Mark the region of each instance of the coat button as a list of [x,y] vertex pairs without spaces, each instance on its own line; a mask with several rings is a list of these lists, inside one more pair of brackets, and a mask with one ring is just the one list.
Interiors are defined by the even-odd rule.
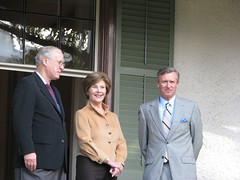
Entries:
[[113,133],[109,132],[107,133],[110,135]]
[[64,140],[61,140],[62,143],[64,143]]
[[108,141],[109,144],[111,144],[111,141]]

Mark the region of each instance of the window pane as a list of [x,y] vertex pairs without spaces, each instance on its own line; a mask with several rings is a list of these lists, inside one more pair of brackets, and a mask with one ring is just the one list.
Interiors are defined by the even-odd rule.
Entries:
[[35,60],[34,58],[39,47],[49,45],[57,46],[59,41],[59,37],[58,24],[57,18],[53,17],[37,15],[27,15],[26,18],[26,25],[25,34],[26,32],[25,39],[25,63],[28,64],[35,64]]
[[60,4],[60,0],[26,0],[26,11],[29,12],[39,13],[44,14],[55,15],[59,15]]
[[84,70],[94,70],[94,57],[95,20],[95,0],[17,0],[0,0],[0,38],[1,42],[0,47],[0,62],[16,63],[21,64],[28,64],[35,65],[35,56],[39,48],[43,46],[50,45],[60,47],[64,52],[67,69]]
[[21,11],[23,10],[23,0],[1,0],[0,3],[0,9],[10,10],[14,10]]
[[22,31],[23,31],[21,23],[21,18],[22,14],[20,13],[14,13],[2,11],[0,11],[0,60],[1,62],[14,63],[23,63],[22,58],[23,60],[23,53],[22,55],[23,50],[22,45]]
[[76,69],[87,70],[92,70],[93,66],[92,61],[94,53],[93,51],[94,27],[93,22],[86,20],[75,20],[63,19],[61,23],[62,29],[61,27],[62,32],[61,43],[61,48],[67,53],[65,58],[66,62],[66,68]]
[[95,0],[62,0],[62,15],[66,17],[75,17],[80,18],[91,19],[95,18]]

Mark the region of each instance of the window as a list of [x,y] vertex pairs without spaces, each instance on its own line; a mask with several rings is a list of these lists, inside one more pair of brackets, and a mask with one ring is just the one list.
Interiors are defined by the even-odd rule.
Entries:
[[28,65],[34,65],[35,61],[34,58],[39,48],[46,45],[51,45],[56,46],[63,50],[66,63],[65,69],[82,70],[92,71],[94,67],[94,54],[95,18],[95,0],[54,0],[50,1],[46,0],[4,0],[0,2],[0,37],[2,40],[0,46],[0,63],[8,63]]

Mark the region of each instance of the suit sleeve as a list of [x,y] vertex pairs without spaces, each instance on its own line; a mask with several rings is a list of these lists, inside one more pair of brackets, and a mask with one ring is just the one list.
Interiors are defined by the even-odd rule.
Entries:
[[146,158],[147,147],[148,141],[148,136],[147,138],[148,134],[147,125],[144,113],[141,105],[138,112],[138,119],[139,123],[138,128],[138,132],[139,144],[141,152],[144,158],[145,160]]
[[118,124],[119,136],[117,145],[116,150],[116,161],[122,163],[123,165],[127,157],[127,147],[125,138],[122,131],[120,123],[118,119],[118,117],[116,117]]
[[35,100],[35,93],[33,87],[34,86],[27,81],[23,79],[18,84],[15,90],[13,97],[13,128],[16,135],[16,139],[18,146],[18,150],[21,156],[32,152],[35,152],[34,146],[32,138],[32,122],[34,114]]
[[196,161],[198,156],[203,143],[202,125],[202,123],[200,111],[197,105],[195,105],[193,109],[193,111],[191,123],[191,130],[192,140],[193,148]]

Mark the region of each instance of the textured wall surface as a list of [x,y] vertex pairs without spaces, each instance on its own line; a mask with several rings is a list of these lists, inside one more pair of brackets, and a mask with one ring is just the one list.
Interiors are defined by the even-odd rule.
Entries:
[[178,95],[194,100],[198,103],[201,110],[204,129],[204,144],[198,159],[197,164],[198,174],[199,180],[240,180],[240,0],[176,0],[175,27],[174,61],[174,65],[180,72],[181,76],[178,91]]

